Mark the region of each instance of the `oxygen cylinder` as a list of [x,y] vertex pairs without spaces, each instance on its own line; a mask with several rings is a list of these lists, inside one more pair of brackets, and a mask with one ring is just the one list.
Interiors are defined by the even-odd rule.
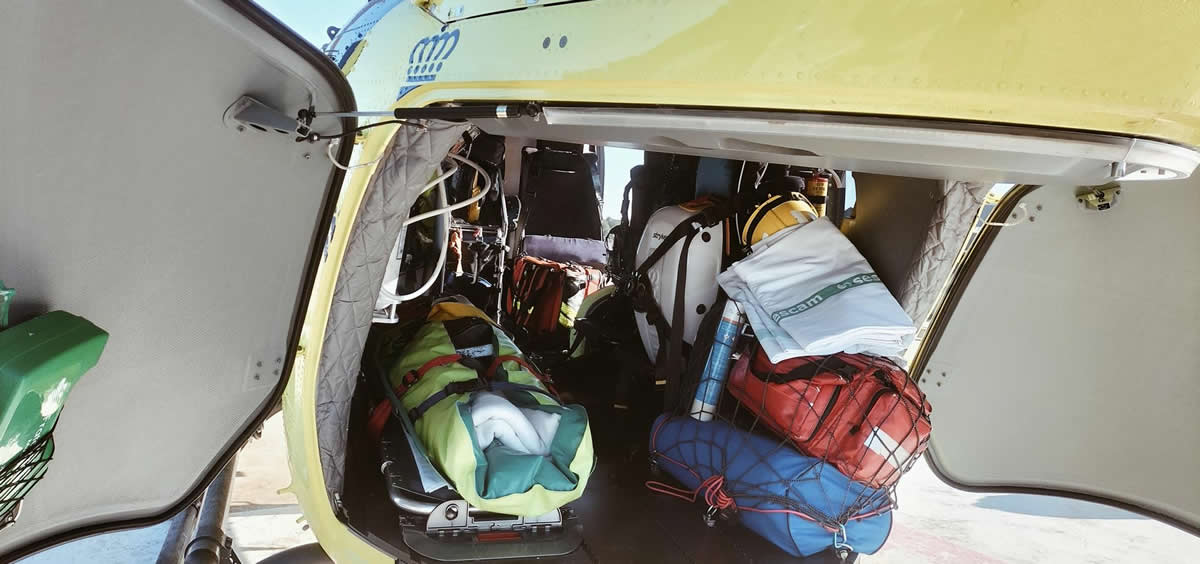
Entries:
[[829,185],[829,180],[826,176],[817,175],[806,182],[805,194],[816,210],[818,216],[825,216],[826,205]]
[[736,302],[729,300],[725,304],[704,369],[700,378],[690,412],[690,416],[700,421],[709,421],[713,418],[731,366],[731,356],[745,320],[744,315]]

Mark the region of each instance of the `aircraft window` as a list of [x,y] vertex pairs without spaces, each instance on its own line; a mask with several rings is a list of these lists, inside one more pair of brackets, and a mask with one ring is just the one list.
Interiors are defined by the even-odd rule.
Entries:
[[630,170],[636,166],[644,163],[644,151],[637,149],[631,149],[615,147],[602,147],[603,155],[602,161],[604,169],[603,177],[604,181],[602,204],[604,230],[605,234],[614,226],[620,223],[621,215],[621,206],[625,188],[630,180]]

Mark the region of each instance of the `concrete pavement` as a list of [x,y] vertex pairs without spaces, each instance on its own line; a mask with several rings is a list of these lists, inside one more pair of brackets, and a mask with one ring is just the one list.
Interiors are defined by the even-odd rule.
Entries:
[[[282,549],[315,541],[313,533],[297,520],[302,517],[293,495],[277,493],[290,482],[281,417],[277,415],[266,421],[261,438],[252,440],[239,455],[225,531],[234,538],[234,549],[245,564],[253,564]],[[155,526],[86,538],[51,549],[22,560],[19,564],[56,564],[65,563],[120,564],[154,562],[167,532],[167,522]]]
[[1189,562],[1200,561],[1200,539],[1170,526],[1132,513],[1102,505],[1058,497],[1015,494],[974,494],[954,489],[940,481],[922,460],[898,485],[899,509],[895,514],[893,534],[878,554],[860,559],[863,564],[1019,563],[1040,564],[1079,563],[1083,564]]

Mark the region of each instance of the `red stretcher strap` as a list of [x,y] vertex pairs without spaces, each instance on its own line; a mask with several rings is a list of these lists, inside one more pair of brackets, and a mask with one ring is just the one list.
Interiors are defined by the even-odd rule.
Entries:
[[[403,397],[407,391],[431,369],[455,363],[461,360],[462,356],[458,354],[451,354],[433,358],[415,370],[405,373],[400,384],[394,387],[397,397]],[[379,440],[391,409],[390,401],[385,399],[374,407],[368,419],[367,426],[368,435],[375,443]]]
[[535,376],[556,399],[558,394],[551,381],[525,359],[514,355],[502,355],[495,358],[492,364],[486,372],[490,380],[494,377],[495,373],[501,367],[503,362],[511,361],[517,363],[527,371]]

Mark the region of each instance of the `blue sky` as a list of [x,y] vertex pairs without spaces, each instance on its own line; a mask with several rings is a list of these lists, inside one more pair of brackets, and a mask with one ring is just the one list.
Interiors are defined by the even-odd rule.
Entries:
[[624,190],[629,181],[631,168],[644,162],[643,151],[635,149],[629,149],[610,147],[604,149],[604,193],[603,212],[605,217],[620,218],[620,211]]
[[330,26],[341,27],[362,7],[366,4],[365,0],[254,0],[258,4],[290,27],[311,43],[318,47],[329,41],[325,30]]

